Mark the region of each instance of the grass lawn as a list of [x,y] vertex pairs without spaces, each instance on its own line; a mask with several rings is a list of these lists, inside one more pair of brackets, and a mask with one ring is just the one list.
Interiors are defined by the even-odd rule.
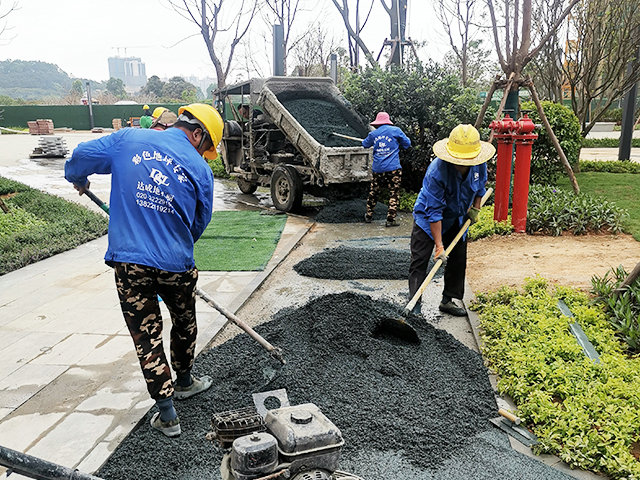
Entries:
[[0,275],[4,274],[43,259],[70,249],[107,233],[108,220],[102,215],[91,211],[81,206],[58,197],[44,193],[17,182],[0,177],[0,196],[9,209],[9,213],[0,212]]
[[[633,235],[636,240],[640,242],[640,203],[638,200],[640,197],[640,175],[636,174],[625,174],[598,172],[585,172],[576,174],[576,176],[581,192],[599,196],[609,201],[613,202],[619,207],[626,209],[629,215],[625,223],[625,231]],[[572,191],[568,177],[562,177],[558,182],[558,187]]]

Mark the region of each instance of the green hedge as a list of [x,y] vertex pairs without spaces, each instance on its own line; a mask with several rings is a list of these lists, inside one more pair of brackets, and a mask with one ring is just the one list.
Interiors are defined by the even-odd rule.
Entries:
[[640,163],[625,161],[588,161],[580,160],[579,167],[580,172],[597,172],[620,173],[627,173],[636,174],[640,173]]
[[[597,139],[593,138],[589,139],[587,138],[583,138],[581,143],[583,148],[619,148],[620,142],[620,138],[607,138]],[[640,138],[632,138],[632,147],[636,148],[640,148]]]
[[108,219],[102,215],[91,211],[79,205],[55,196],[49,195],[17,182],[0,177],[0,195],[7,195],[4,201],[11,211],[6,214],[0,211],[0,275],[4,274],[43,259],[70,249],[103,235],[107,232]]

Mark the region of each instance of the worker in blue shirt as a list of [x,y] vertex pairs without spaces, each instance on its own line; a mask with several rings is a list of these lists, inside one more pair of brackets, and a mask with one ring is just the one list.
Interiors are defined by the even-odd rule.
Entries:
[[[445,265],[444,276],[444,291],[438,310],[456,316],[466,316],[466,310],[455,303],[452,299],[462,299],[464,292],[467,247],[466,234],[451,251],[448,259],[445,253],[445,245],[449,246],[467,217],[473,224],[477,221],[481,199],[485,192],[487,177],[486,161],[494,155],[495,149],[490,143],[480,141],[479,132],[471,125],[459,125],[451,131],[450,137],[434,143],[433,150],[436,157],[429,165],[413,210],[414,222],[411,238],[411,260],[409,274],[409,290],[411,299],[419,289],[427,275],[428,262],[435,246],[434,258],[443,260]],[[419,301],[413,313],[418,313],[420,308]]]
[[[217,155],[216,148],[222,138],[223,122],[215,108],[204,104],[193,104],[180,108],[178,121],[165,131],[126,128],[102,138],[79,144],[65,164],[65,176],[82,195],[89,187],[88,174],[111,174],[110,217],[105,262],[114,268],[117,289],[123,314],[133,340],[150,396],[155,400],[159,411],[151,418],[151,426],[171,438],[181,434],[180,422],[173,404],[173,399],[184,399],[208,389],[213,381],[208,377],[195,378],[191,373],[194,360],[197,329],[195,307],[195,289],[198,276],[193,253],[194,242],[200,237],[211,219],[213,198],[213,174],[202,155],[211,158]],[[164,351],[162,339],[162,319],[158,301],[158,294],[170,311],[173,326],[171,332],[171,364],[177,376],[175,385]]]
[[364,220],[369,224],[372,220],[374,211],[380,190],[385,187],[389,190],[390,197],[385,227],[391,227],[400,225],[395,219],[397,214],[398,200],[402,171],[399,158],[399,147],[406,149],[411,146],[411,141],[399,127],[394,126],[386,112],[379,112],[371,125],[376,127],[362,142],[362,146],[366,148],[373,147],[372,179],[369,192]]

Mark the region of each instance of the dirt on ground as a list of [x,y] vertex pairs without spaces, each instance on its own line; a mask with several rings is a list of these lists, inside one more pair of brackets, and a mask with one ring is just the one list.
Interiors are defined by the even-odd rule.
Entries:
[[612,268],[622,265],[629,273],[640,260],[640,243],[629,235],[587,235],[577,236],[570,234],[557,237],[517,234],[506,236],[495,236],[468,243],[467,280],[474,292],[493,290],[505,285],[517,287],[523,285],[525,277],[533,277],[538,274],[551,282],[587,290],[591,289],[591,278],[595,275],[602,276]]

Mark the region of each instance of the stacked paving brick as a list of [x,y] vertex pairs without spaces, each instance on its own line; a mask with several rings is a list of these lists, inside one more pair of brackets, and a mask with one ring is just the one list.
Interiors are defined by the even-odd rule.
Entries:
[[54,125],[52,119],[38,119],[35,121],[29,121],[27,122],[29,129],[29,133],[35,135],[40,135],[53,134],[54,130]]
[[51,137],[40,137],[39,142],[39,146],[35,148],[31,156],[32,158],[37,157],[64,157],[68,154],[68,150],[65,141],[62,137],[53,136]]

